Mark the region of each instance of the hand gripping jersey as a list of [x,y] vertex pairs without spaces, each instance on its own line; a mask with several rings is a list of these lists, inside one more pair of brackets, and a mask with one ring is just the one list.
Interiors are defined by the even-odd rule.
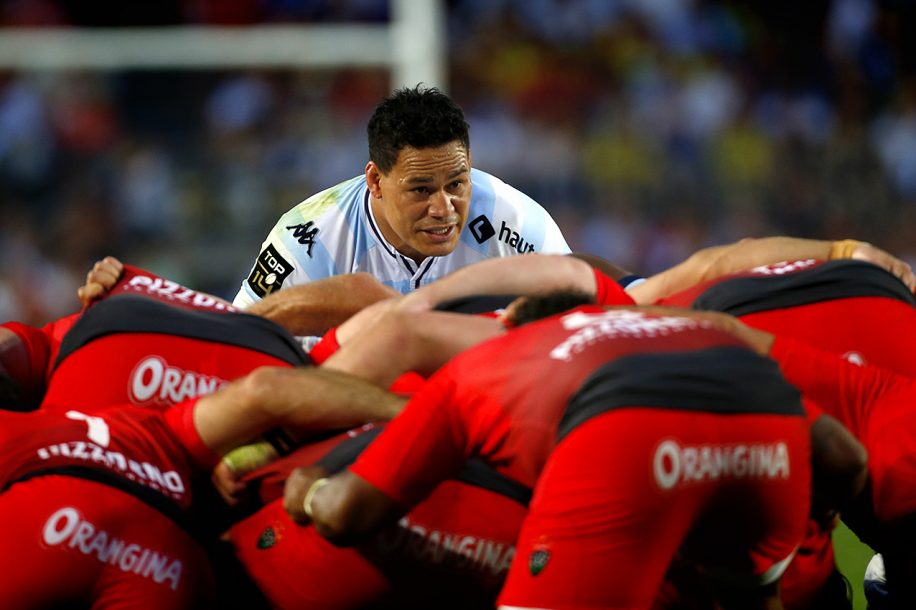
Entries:
[[307,358],[295,340],[279,326],[263,318],[239,313],[219,313],[181,308],[139,296],[124,295],[110,298],[91,307],[65,336],[51,371],[43,407],[91,405],[97,406],[126,403],[161,409],[185,400],[214,392],[222,386],[262,365],[289,366],[307,363]]
[[[409,608],[473,608],[492,607],[514,554],[514,544],[532,492],[499,475],[479,461],[470,462],[456,480],[446,481],[397,524],[390,526],[357,548],[339,548],[325,541],[313,528],[296,526],[282,507],[283,479],[258,481],[259,492],[268,505],[232,526],[228,534],[236,556],[273,606],[280,608],[317,608],[342,610],[362,607],[371,602],[387,601],[386,607]],[[371,424],[319,443],[301,448],[286,458],[303,467],[317,463],[333,473],[344,468],[376,437],[381,427]]]
[[279,289],[337,275],[356,272],[368,272],[384,284],[404,294],[431,282],[459,268],[490,258],[529,253],[569,253],[570,249],[553,219],[539,204],[497,178],[481,171],[471,169],[472,192],[467,221],[455,250],[446,256],[428,258],[419,264],[401,254],[384,239],[372,214],[369,203],[370,194],[364,176],[359,176],[312,196],[282,216],[262,245],[260,253],[233,304],[243,308]]
[[669,563],[679,548],[717,577],[746,584],[776,580],[803,535],[810,481],[807,429],[797,392],[782,380],[773,363],[752,353],[737,340],[684,318],[586,307],[520,328],[459,355],[435,375],[350,469],[403,506],[413,506],[440,481],[455,474],[469,457],[478,456],[501,473],[525,485],[537,485],[500,602],[512,607],[649,607]]
[[17,335],[25,348],[28,366],[22,367],[26,378],[12,380],[31,396],[43,397],[42,406],[102,406],[127,403],[160,408],[214,391],[226,383],[262,365],[293,366],[311,363],[300,346],[284,329],[265,319],[241,313],[226,302],[126,264],[122,278],[103,298],[84,311],[51,323],[39,329],[12,322],[2,325]]

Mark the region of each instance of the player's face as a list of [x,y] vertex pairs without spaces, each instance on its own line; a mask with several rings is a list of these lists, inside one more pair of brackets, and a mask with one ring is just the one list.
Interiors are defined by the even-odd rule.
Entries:
[[447,255],[455,249],[466,220],[471,195],[470,154],[460,142],[453,142],[439,147],[418,149],[408,146],[401,150],[396,163],[387,174],[383,174],[371,160],[366,169],[373,213],[383,235],[400,253],[418,263],[427,257]]

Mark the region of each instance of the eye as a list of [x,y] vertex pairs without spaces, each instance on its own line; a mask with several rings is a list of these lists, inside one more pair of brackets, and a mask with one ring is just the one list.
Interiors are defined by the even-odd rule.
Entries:
[[413,191],[419,194],[427,194],[430,192],[429,191],[428,187],[422,186],[413,189]]

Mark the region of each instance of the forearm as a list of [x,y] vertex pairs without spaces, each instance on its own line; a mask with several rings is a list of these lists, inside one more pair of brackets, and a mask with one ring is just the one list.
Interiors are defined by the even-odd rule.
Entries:
[[272,294],[250,306],[246,311],[272,320],[296,335],[321,335],[330,328],[340,324],[365,307],[397,294],[394,290],[390,289],[368,274],[361,273],[336,276],[296,286]]
[[490,259],[458,270],[439,280],[421,288],[406,296],[398,306],[406,310],[429,309],[442,302],[468,296],[497,294],[516,295],[542,294],[558,290],[569,289],[590,294],[595,294],[595,281],[593,269],[588,263],[570,256],[529,254],[504,258]]
[[826,241],[780,236],[752,239],[745,239],[729,245],[706,248],[695,253],[685,261],[667,270],[653,276],[628,291],[637,303],[650,304],[697,284],[730,274],[784,261],[811,259],[824,260],[853,259],[866,261],[881,267],[899,279],[912,291],[916,285],[916,278],[908,264],[887,252],[868,243],[852,240]]
[[270,428],[277,426],[303,431],[318,431],[349,428],[371,421],[392,419],[401,409],[405,400],[367,382],[342,373],[314,368],[299,368],[263,367],[214,394],[199,400],[194,411],[194,423],[203,442],[214,451],[222,454],[253,439]]
[[654,275],[628,291],[639,304],[648,304],[702,282],[762,265],[771,264],[785,260],[795,260],[811,258],[825,260],[829,258],[833,242],[778,236],[753,239],[744,239],[732,244],[706,248],[698,251],[674,267]]
[[400,375],[409,371],[429,375],[455,355],[477,344],[502,332],[502,325],[495,319],[440,312],[421,312],[411,313],[389,310],[355,340],[347,342],[323,364],[322,368],[345,372],[386,387]]

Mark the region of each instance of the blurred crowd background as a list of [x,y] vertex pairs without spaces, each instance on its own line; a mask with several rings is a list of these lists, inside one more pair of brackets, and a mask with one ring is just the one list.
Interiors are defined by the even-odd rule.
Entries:
[[[669,266],[701,246],[768,234],[865,239],[916,262],[916,4],[906,0],[808,0],[797,2],[705,0],[449,0],[447,6],[448,92],[464,107],[470,123],[474,166],[495,174],[540,201],[557,219],[574,249],[601,255],[631,270],[647,274]],[[76,309],[75,291],[92,262],[106,253],[231,299],[278,215],[307,196],[361,172],[367,159],[365,125],[374,105],[390,90],[385,70],[234,71],[0,72],[0,318],[42,323]],[[385,0],[162,0],[134,3],[75,0],[2,0],[0,27],[387,22],[390,8]]]

